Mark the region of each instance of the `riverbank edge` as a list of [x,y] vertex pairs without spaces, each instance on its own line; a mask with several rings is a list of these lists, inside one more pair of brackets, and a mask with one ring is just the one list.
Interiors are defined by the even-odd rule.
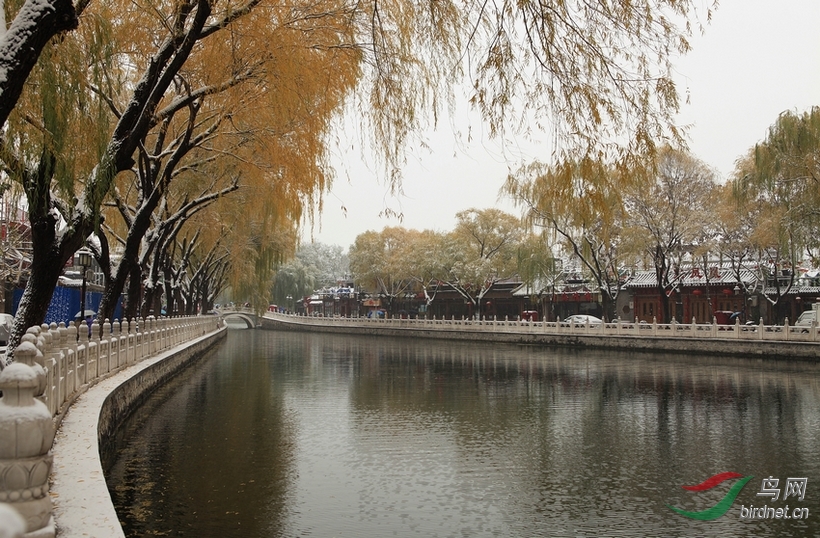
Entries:
[[374,324],[366,326],[334,326],[322,324],[321,319],[300,318],[292,323],[285,319],[265,316],[260,319],[262,329],[329,333],[333,334],[420,338],[524,345],[550,347],[562,347],[672,353],[679,353],[691,355],[716,355],[747,358],[773,358],[820,362],[820,345],[811,342],[723,339],[671,338],[647,336],[620,335],[616,336],[571,334],[561,335],[532,332],[494,332],[466,325],[457,329],[426,329],[422,327],[391,327]]
[[111,437],[123,420],[147,398],[152,392],[186,367],[203,357],[210,349],[226,337],[228,328],[223,327],[216,331],[176,347],[121,371],[88,388],[71,406],[65,414],[55,437],[52,453],[54,457],[50,485],[54,518],[58,538],[90,537],[125,537],[109,493],[102,468],[100,448]]

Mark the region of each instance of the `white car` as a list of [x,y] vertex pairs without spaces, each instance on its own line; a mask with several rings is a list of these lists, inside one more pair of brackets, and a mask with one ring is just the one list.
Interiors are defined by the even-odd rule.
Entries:
[[795,324],[797,326],[811,326],[812,322],[817,320],[817,310],[808,310],[801,313],[797,320]]
[[563,322],[567,324],[572,324],[586,326],[588,322],[590,326],[600,326],[603,321],[599,318],[591,315],[578,314],[567,317]]

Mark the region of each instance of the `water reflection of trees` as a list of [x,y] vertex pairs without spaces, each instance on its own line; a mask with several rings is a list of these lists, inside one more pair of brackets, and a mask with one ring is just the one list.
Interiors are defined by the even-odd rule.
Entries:
[[[210,509],[228,521],[212,524],[236,535],[231,525],[242,520],[243,535],[285,535],[299,529],[322,534],[324,527],[293,512],[325,509],[324,502],[340,502],[334,508],[359,510],[356,520],[388,517],[394,507],[413,504],[420,512],[407,515],[422,535],[426,525],[475,525],[503,535],[592,535],[605,528],[628,535],[682,535],[691,531],[685,518],[670,517],[666,503],[701,510],[726,491],[690,497],[679,487],[728,470],[759,476],[820,476],[820,391],[815,364],[547,349],[530,347],[256,331],[233,334],[219,356],[186,373],[193,380],[166,396],[162,411],[147,410],[153,421],[132,435],[148,440],[129,456],[139,461],[117,471],[131,487],[114,492],[127,507],[134,503],[138,529],[157,514],[204,527]],[[178,427],[172,408],[194,440],[182,448],[161,440]],[[738,518],[724,518],[713,526],[715,533],[739,534]],[[180,483],[163,483],[165,470],[179,467],[184,480]],[[754,528],[771,537],[786,529],[779,523]],[[757,486],[744,489],[746,505],[755,502]],[[167,466],[155,467],[163,453],[170,454]],[[239,463],[253,457],[251,472]],[[790,524],[789,531],[815,531]],[[241,518],[263,513],[252,522]]]
[[[420,427],[450,432],[457,461],[481,460],[488,470],[503,470],[503,476],[514,477],[516,494],[503,502],[533,506],[559,520],[564,529],[580,528],[619,518],[625,524],[637,517],[668,530],[664,502],[674,502],[683,486],[728,469],[758,476],[818,476],[820,387],[815,364],[666,355],[659,356],[606,352],[557,351],[526,347],[470,345],[429,342],[368,340],[350,354],[357,357],[351,385],[351,409],[371,438],[373,429],[383,428],[392,432]],[[714,504],[726,491],[698,497],[697,502]]]
[[285,504],[292,480],[293,428],[282,403],[281,392],[271,390],[272,373],[267,362],[248,360],[251,350],[248,330],[243,338],[233,338],[215,355],[204,359],[159,389],[123,426],[106,450],[106,475],[113,500],[128,537],[182,533],[193,536],[281,535],[286,515]]

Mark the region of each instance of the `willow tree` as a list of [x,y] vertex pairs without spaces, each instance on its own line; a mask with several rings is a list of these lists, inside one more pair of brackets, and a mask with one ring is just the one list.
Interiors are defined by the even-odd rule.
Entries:
[[396,300],[411,289],[414,283],[410,275],[409,243],[408,238],[412,232],[402,227],[386,227],[381,232],[369,231],[357,236],[349,251],[350,269],[355,281],[368,287],[387,301],[387,308],[391,313]]
[[457,222],[454,229],[447,237],[445,250],[448,261],[448,273],[441,278],[458,293],[472,307],[474,316],[480,316],[482,301],[487,294],[498,283],[516,276],[517,272],[517,255],[519,246],[524,236],[524,228],[519,218],[494,208],[480,210],[474,208],[456,213]]
[[[554,321],[554,315],[556,286],[564,276],[563,259],[556,257],[557,245],[553,245],[553,231],[548,229],[535,233],[530,232],[526,235],[518,250],[518,276],[526,286],[528,295],[537,297],[539,305],[542,309],[541,313],[544,321]],[[544,300],[548,303],[550,307],[544,307]]]
[[787,111],[782,113],[770,128],[765,139],[757,144],[739,161],[733,178],[736,199],[741,202],[757,198],[782,206],[785,213],[783,225],[792,228],[799,236],[797,250],[807,249],[815,260],[820,258],[817,253],[820,248],[820,179],[820,107],[816,106],[802,113]]
[[[670,75],[669,59],[689,49],[687,38],[695,0],[623,0],[591,3],[577,0],[552,4],[506,1],[490,4],[481,1],[420,3],[330,0],[282,5],[262,0],[236,0],[218,4],[208,0],[185,0],[169,5],[151,3],[91,4],[76,31],[52,46],[41,83],[31,85],[13,132],[0,151],[7,172],[26,186],[35,247],[32,273],[15,322],[12,349],[26,326],[41,323],[61,268],[99,225],[101,204],[119,173],[128,173],[139,159],[136,151],[162,121],[164,109],[189,107],[223,82],[213,72],[247,76],[245,103],[249,114],[263,103],[274,111],[279,100],[259,98],[275,80],[295,90],[304,113],[291,117],[291,124],[316,118],[313,137],[299,148],[304,157],[292,169],[313,171],[303,180],[312,195],[327,186],[328,173],[306,163],[322,163],[327,154],[330,114],[323,106],[340,113],[348,104],[358,110],[391,174],[402,162],[402,149],[411,133],[438,117],[453,100],[455,86],[465,79],[471,82],[470,100],[496,136],[508,129],[529,130],[529,124],[548,127],[563,151],[585,155],[627,155],[654,150],[657,139],[681,137],[673,121],[679,99]],[[269,40],[270,32],[283,27],[292,28],[292,40]],[[329,98],[317,93],[300,94],[302,86],[326,85]],[[177,91],[176,83],[190,85],[190,96]],[[87,149],[65,143],[69,140],[87,140]],[[286,166],[267,170],[274,179]],[[247,133],[252,137],[265,137],[264,129]],[[233,119],[239,111],[230,110],[224,118]],[[304,60],[314,69],[300,69]]]
[[[87,12],[92,23],[72,34],[69,45],[51,49],[11,129],[2,153],[7,172],[23,184],[28,197],[34,246],[32,273],[19,308],[14,330],[18,339],[24,328],[42,321],[62,266],[93,231],[99,232],[102,203],[121,173],[137,175],[141,187],[129,227],[133,237],[132,245],[139,244],[154,206],[182,167],[189,172],[196,167],[181,160],[191,148],[206,145],[215,155],[232,157],[234,164],[253,152],[273,157],[247,166],[242,175],[262,184],[264,180],[290,183],[269,189],[268,199],[284,192],[288,194],[266,211],[299,216],[301,204],[325,185],[322,146],[331,115],[354,84],[360,57],[341,46],[351,42],[351,14],[332,2],[311,4],[323,14],[320,20],[298,10],[282,8],[276,13],[280,24],[270,24],[273,11],[261,8],[259,0],[215,7],[203,0],[160,7],[125,3],[113,18],[110,4]],[[206,101],[238,87],[232,94],[209,108],[205,117],[195,114]],[[230,125],[227,142],[212,139],[219,125]],[[86,139],[87,145],[69,144],[72,139]],[[288,35],[275,40],[274,30]],[[272,132],[281,142],[271,144]]]
[[[158,110],[156,124],[137,148],[138,158],[131,175],[122,174],[112,195],[124,228],[121,253],[101,304],[101,313],[109,317],[127,279],[146,284],[146,296],[155,291],[158,269],[150,261],[151,241],[163,233],[158,228],[148,232],[159,210],[168,213],[166,201],[170,190],[184,208],[213,201],[216,196],[224,196],[240,187],[253,192],[244,196],[257,207],[247,218],[268,223],[283,218],[299,222],[303,205],[309,205],[315,194],[326,182],[321,148],[329,120],[352,83],[350,78],[334,71],[353,72],[358,59],[351,54],[339,54],[336,48],[349,25],[348,14],[341,12],[295,11],[289,7],[250,11],[225,30],[230,40],[205,40],[196,54],[187,60],[184,71],[179,72],[167,104]],[[141,17],[125,20],[118,34],[134,35],[133,25],[162,27],[162,12],[141,11]],[[260,230],[258,237],[260,257],[276,236]],[[260,283],[268,283],[271,269],[261,267],[254,274]],[[135,57],[150,48],[147,42],[133,48]],[[142,278],[141,267],[151,272],[154,278]],[[178,211],[170,211],[174,218],[187,218]],[[258,290],[252,296],[262,299]]]
[[[98,221],[98,210],[117,160],[124,160],[122,143],[128,139],[128,129],[124,126],[117,131],[116,143],[107,143],[112,126],[105,104],[88,91],[90,86],[112,84],[119,76],[112,55],[107,25],[101,18],[88,16],[90,24],[82,25],[63,39],[44,48],[15,109],[9,116],[0,144],[0,165],[7,176],[19,184],[25,194],[31,231],[32,249],[31,271],[17,313],[9,343],[9,352],[13,351],[26,327],[42,322],[58,278],[67,262],[83,243]],[[132,108],[122,122],[132,124],[139,111]],[[107,83],[102,76],[103,66],[109,74]]]
[[271,291],[271,297],[274,302],[291,309],[295,306],[295,302],[306,296],[310,295],[314,290],[325,287],[331,287],[337,284],[340,278],[344,278],[348,273],[348,259],[341,246],[315,242],[300,245],[293,257],[277,269]]
[[417,231],[412,229],[407,234],[405,252],[408,259],[407,265],[409,278],[414,282],[414,287],[420,289],[425,299],[425,308],[429,307],[442,287],[441,285],[446,278],[449,261],[446,256],[448,241],[446,234],[430,230]]
[[232,218],[222,220],[226,214],[217,207],[208,214],[219,219],[230,232],[224,243],[229,255],[228,259],[227,284],[230,288],[233,296],[249,301],[257,312],[267,309],[270,298],[270,284],[278,267],[286,260],[292,257],[298,241],[297,221],[284,214],[272,214],[263,206],[267,203],[262,197],[254,196],[251,190],[239,190],[236,195],[222,199],[220,203],[233,205]]
[[[231,235],[224,222],[214,222],[214,218],[206,219],[196,218],[219,202],[220,198],[238,189],[237,180],[216,191],[212,184],[192,199],[185,197],[175,203],[165,200],[155,215],[152,227],[145,235],[137,263],[133,264],[128,278],[130,283],[127,300],[128,307],[124,310],[125,316],[131,318],[138,313],[145,318],[151,311],[158,312],[162,293],[169,304],[174,300],[175,283],[180,283],[179,275],[185,274],[191,253],[199,246],[201,236],[210,246],[210,250],[216,251],[222,241]],[[106,300],[118,296],[111,293],[112,286],[107,285],[99,313],[109,318],[115,304],[108,303],[110,311],[102,308]],[[193,229],[194,237],[189,241],[183,239],[181,262],[175,254],[180,234]],[[118,269],[123,268],[121,260]]]
[[[16,105],[26,82],[44,48],[46,48],[53,37],[76,28],[78,24],[78,17],[87,4],[87,0],[81,0],[76,7],[70,0],[27,0],[22,3],[4,1],[0,2],[0,128],[3,127],[9,115]],[[11,23],[7,28],[6,21],[6,13],[15,13]]]
[[620,276],[629,252],[623,247],[624,207],[622,195],[628,179],[613,166],[591,159],[582,159],[578,161],[565,161],[561,164],[550,166],[537,162],[524,166],[508,177],[503,189],[524,207],[527,221],[555,239],[558,246],[581,263],[586,273],[596,284],[602,295],[604,314],[611,319],[615,315],[614,308],[620,286]]
[[694,252],[702,235],[702,230],[715,218],[712,201],[718,194],[714,171],[698,159],[682,151],[667,147],[660,151],[651,166],[638,167],[634,172],[639,175],[650,174],[637,181],[630,182],[624,193],[626,213],[628,220],[624,223],[634,251],[642,251],[646,259],[650,260],[656,275],[656,289],[661,299],[662,322],[667,323],[672,316],[668,298],[675,292],[682,260]]
[[[573,0],[551,3],[525,2],[508,0],[492,3],[470,0],[462,3],[448,2],[425,3],[405,9],[393,10],[403,2],[379,4],[378,20],[397,30],[387,35],[379,34],[379,39],[399,41],[405,37],[416,38],[409,50],[422,61],[382,64],[390,59],[381,54],[374,55],[376,72],[385,77],[365,105],[389,114],[365,115],[373,122],[378,139],[396,145],[425,118],[417,112],[431,107],[435,115],[441,102],[450,102],[449,87],[441,82],[459,81],[462,74],[471,83],[470,102],[481,114],[493,136],[514,128],[529,133],[542,127],[556,136],[555,144],[562,156],[617,156],[621,158],[654,150],[659,139],[680,139],[682,133],[673,121],[680,101],[671,73],[671,59],[689,50],[688,37],[698,3],[690,0],[617,0],[612,2]],[[711,19],[711,9],[705,9],[703,20]],[[431,85],[439,89],[431,93]]]
[[820,194],[815,185],[820,181],[820,106],[815,106],[802,113],[787,111],[781,113],[774,124],[770,127],[766,137],[763,141],[755,145],[752,151],[753,166],[745,171],[749,176],[747,180],[754,184],[789,182],[799,183],[799,188],[807,197],[806,203],[811,206],[806,209],[816,214],[820,209],[820,202],[817,198]]
[[751,225],[747,239],[752,251],[751,260],[759,281],[765,283],[762,295],[775,310],[777,321],[782,321],[787,314],[782,300],[791,290],[796,281],[798,265],[807,255],[817,260],[820,202],[820,107],[815,107],[802,114],[784,111],[770,128],[766,138],[748,151],[738,162],[731,183],[733,199],[739,214]]
[[757,264],[759,252],[755,244],[754,234],[762,207],[757,204],[739,201],[735,196],[735,182],[731,180],[717,189],[715,218],[714,223],[718,228],[719,239],[716,244],[721,260],[727,261],[738,286],[742,289],[744,296],[751,296],[757,293],[760,280],[749,278]]
[[[216,169],[212,175],[205,174],[210,168],[198,162],[198,172],[205,177],[188,177],[184,174],[177,175],[175,165],[161,166],[162,158],[145,159],[138,171],[140,180],[130,196],[116,188],[111,192],[112,203],[122,220],[121,227],[125,231],[120,234],[115,227],[109,224],[114,218],[108,218],[102,234],[98,234],[100,248],[93,247],[105,275],[105,287],[98,314],[101,319],[112,318],[114,309],[128,279],[131,284],[128,290],[126,317],[131,318],[150,309],[156,293],[161,291],[159,282],[167,265],[165,250],[174,243],[179,232],[193,216],[221,198],[239,189],[239,178]],[[116,261],[112,261],[109,237],[116,241]],[[173,190],[169,189],[172,178],[176,178]],[[164,154],[175,155],[174,150]],[[136,198],[129,204],[129,198]]]

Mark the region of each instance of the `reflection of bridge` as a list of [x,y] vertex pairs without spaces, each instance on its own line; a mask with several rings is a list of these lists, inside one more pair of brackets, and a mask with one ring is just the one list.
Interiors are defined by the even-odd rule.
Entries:
[[224,308],[217,311],[217,312],[224,320],[233,319],[238,319],[244,321],[247,325],[248,328],[256,328],[260,326],[259,317],[254,311],[248,308],[238,307],[240,308]]

